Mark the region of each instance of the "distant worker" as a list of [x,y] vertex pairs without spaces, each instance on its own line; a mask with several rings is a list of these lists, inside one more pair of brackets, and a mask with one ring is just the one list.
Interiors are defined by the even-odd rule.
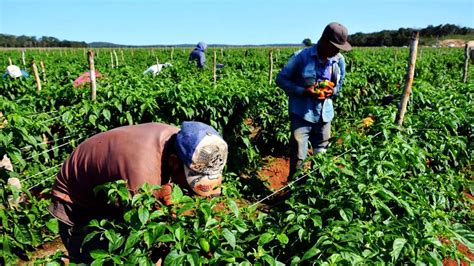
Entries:
[[198,68],[202,68],[204,67],[206,62],[205,53],[204,53],[207,48],[207,44],[203,42],[199,42],[190,54],[189,57],[188,61],[193,62],[191,61],[195,61],[197,62],[197,66]]
[[152,73],[154,76],[158,74],[163,70],[161,69],[168,67],[172,67],[172,64],[170,63],[166,63],[162,64],[157,64],[153,65],[147,69],[147,70],[142,73],[145,75]]
[[120,180],[126,180],[129,191],[133,194],[144,184],[161,185],[161,190],[154,191],[154,197],[167,205],[172,204],[171,198],[172,184],[177,185],[189,193],[204,197],[218,196],[221,192],[222,172],[227,160],[228,146],[215,129],[201,122],[188,121],[183,123],[181,128],[161,123],[149,123],[119,127],[93,136],[81,143],[69,156],[58,173],[52,189],[52,201],[47,210],[59,220],[59,234],[69,254],[70,262],[79,263],[91,263],[90,252],[95,249],[107,249],[107,242],[97,237],[82,245],[84,239],[88,232],[83,229],[92,219],[121,219],[123,213],[119,207],[107,202],[107,195],[100,193],[94,193],[94,188],[105,183]]
[[14,65],[9,65],[7,68],[6,72],[3,76],[3,78],[9,77],[14,78],[24,77],[28,79],[29,75],[25,70],[21,70],[18,66]]
[[338,95],[345,77],[345,63],[343,55],[338,52],[342,50],[349,51],[351,47],[347,40],[348,34],[346,27],[336,22],[327,25],[317,43],[303,50],[291,58],[278,75],[276,81],[277,85],[282,88],[289,97],[289,114],[291,131],[290,146],[290,179],[302,165],[307,156],[308,146],[308,139],[311,144],[315,154],[326,151],[329,141],[331,130],[331,122],[334,116],[333,104],[332,99]]
[[[82,73],[79,77],[75,79],[73,83],[73,87],[84,87],[86,84],[91,82],[90,71],[85,71],[87,72]],[[101,73],[99,71],[95,70],[95,77],[98,79],[102,77]]]

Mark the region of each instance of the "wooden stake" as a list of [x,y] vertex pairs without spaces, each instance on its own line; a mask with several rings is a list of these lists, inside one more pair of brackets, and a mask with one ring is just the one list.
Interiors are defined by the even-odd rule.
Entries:
[[94,57],[94,53],[91,49],[88,53],[88,59],[90,72],[91,86],[91,97],[92,101],[95,101],[96,99],[96,78],[95,74]]
[[113,69],[114,67],[114,63],[113,56],[112,52],[110,52],[111,66]]
[[216,86],[217,77],[216,72],[216,51],[214,50],[213,66],[213,74],[214,86]]
[[41,91],[41,79],[40,81],[38,70],[34,60],[32,62],[32,66],[34,74],[37,87],[37,91]]
[[11,58],[9,57],[8,59],[9,65],[13,65],[12,62]]
[[269,85],[272,85],[272,81],[273,77],[272,78],[273,68],[273,52],[271,49],[269,52]]
[[124,55],[122,48],[120,51],[121,53],[121,57],[123,64],[125,64]]
[[23,66],[26,66],[25,57],[25,51],[23,48],[22,53],[22,60]]
[[45,68],[43,60],[41,60],[40,63],[41,69],[42,71],[43,81],[46,81],[46,77]]
[[464,55],[464,68],[463,79],[463,83],[467,83],[468,72],[469,64],[469,56],[470,58],[469,52],[469,48],[468,43],[465,44]]
[[170,56],[172,62],[173,60],[174,47],[172,47],[171,50],[171,55]]
[[411,93],[411,89],[413,81],[415,69],[416,60],[417,56],[417,49],[419,37],[419,31],[414,31],[412,35],[410,45],[410,49],[408,63],[408,67],[405,85],[404,93],[402,94],[402,98],[398,108],[398,112],[396,116],[395,122],[398,126],[402,125],[407,106],[408,101]]
[[222,59],[224,56],[223,52],[223,48],[220,49],[221,55]]
[[118,62],[118,58],[117,54],[115,50],[113,50],[113,52],[115,59],[115,66],[118,67],[119,63]]

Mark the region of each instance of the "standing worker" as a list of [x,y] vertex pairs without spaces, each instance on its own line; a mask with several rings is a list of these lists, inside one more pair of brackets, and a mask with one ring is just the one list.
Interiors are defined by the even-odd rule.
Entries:
[[345,63],[343,55],[339,53],[340,50],[349,51],[351,47],[347,40],[348,34],[347,28],[339,23],[333,22],[326,26],[318,42],[310,47],[306,48],[291,58],[278,75],[276,81],[277,85],[282,88],[289,97],[289,114],[291,126],[290,151],[290,179],[301,166],[307,155],[309,139],[313,148],[314,153],[325,152],[329,142],[331,127],[331,122],[334,116],[333,104],[332,99],[338,95],[345,77]]
[[205,65],[206,60],[205,55],[205,53],[204,53],[207,48],[207,44],[203,42],[199,42],[190,54],[189,57],[188,61],[190,62],[195,61],[197,62],[197,67],[199,68],[203,68]]
[[172,183],[187,191],[205,197],[218,196],[221,192],[222,172],[227,159],[228,149],[227,144],[213,128],[200,122],[183,122],[181,129],[167,124],[151,123],[120,127],[95,135],[81,143],[64,162],[52,189],[52,202],[47,208],[59,221],[59,233],[69,255],[70,261],[76,263],[91,263],[90,252],[95,249],[107,249],[108,244],[97,238],[92,240],[81,246],[87,233],[84,228],[92,219],[120,219],[124,216],[119,207],[107,203],[107,196],[94,193],[94,188],[100,185],[118,180],[125,180],[132,195],[145,183],[162,186],[161,190],[154,192],[155,197],[167,205],[171,204]]

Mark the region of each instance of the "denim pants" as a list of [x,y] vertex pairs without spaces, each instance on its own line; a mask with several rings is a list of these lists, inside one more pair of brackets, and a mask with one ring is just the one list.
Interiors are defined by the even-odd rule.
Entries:
[[331,132],[331,122],[323,122],[311,123],[294,114],[290,115],[291,125],[290,152],[290,169],[289,178],[292,178],[296,171],[300,169],[303,165],[303,161],[306,159],[308,150],[308,140],[313,148],[314,154],[325,151],[328,145]]

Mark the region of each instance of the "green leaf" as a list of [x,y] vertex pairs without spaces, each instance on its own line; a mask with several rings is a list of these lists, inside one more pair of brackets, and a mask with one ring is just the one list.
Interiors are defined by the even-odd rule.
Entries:
[[196,265],[197,266],[202,265],[200,264],[199,255],[195,252],[191,253],[188,253],[186,257],[187,260],[190,264],[192,266]]
[[127,120],[129,125],[133,125],[133,119],[130,113],[128,112],[126,112],[126,118]]
[[289,239],[287,235],[282,233],[283,234],[279,234],[278,233],[277,238],[280,242],[282,244],[287,244],[289,241]]
[[147,246],[147,248],[150,248],[152,245],[154,241],[154,238],[152,237],[152,233],[149,232],[151,231],[145,231],[143,235],[143,240],[144,238],[145,243]]
[[106,120],[106,121],[110,121],[111,115],[110,111],[108,109],[104,109],[102,112],[102,114]]
[[95,126],[96,124],[97,117],[94,115],[90,115],[88,119],[91,124]]
[[207,220],[206,223],[205,228],[208,228],[213,226],[219,223],[218,222],[216,219],[212,218],[211,218]]
[[230,244],[233,249],[235,249],[236,241],[235,236],[231,231],[226,228],[224,228],[222,232],[224,237],[229,244]]
[[141,225],[145,225],[147,222],[149,217],[149,213],[148,209],[144,208],[146,207],[141,206],[138,211],[139,218],[141,223],[143,224]]
[[178,229],[177,227],[174,233],[177,240],[180,241],[183,239],[185,233],[183,228],[182,227],[178,227]]
[[101,249],[97,249],[90,252],[92,253],[90,254],[92,258],[97,259],[103,259],[108,257],[109,255],[107,251]]
[[341,216],[344,221],[349,222],[351,221],[353,217],[353,213],[351,209],[346,208],[344,209],[340,209],[339,213],[340,213]]
[[302,261],[304,261],[310,259],[315,256],[321,252],[321,250],[319,250],[316,246],[315,244],[314,246],[305,252],[301,260]]
[[179,203],[183,197],[183,193],[179,186],[175,185],[173,188],[171,196],[172,198],[172,202],[177,203]]
[[29,236],[28,231],[25,227],[17,224],[15,224],[14,227],[14,235],[16,240],[23,244],[31,244],[31,239],[27,236]]
[[405,238],[398,238],[394,240],[393,245],[393,249],[390,253],[390,254],[392,258],[392,262],[396,262],[403,248],[407,241]]
[[266,233],[262,234],[259,238],[258,243],[261,247],[262,246],[266,244],[274,239],[274,235],[271,233]]
[[126,242],[124,250],[126,252],[130,249],[134,247],[140,240],[141,235],[140,232],[132,232],[127,239]]
[[57,219],[56,218],[52,218],[54,219],[50,219],[47,223],[46,221],[46,226],[49,230],[55,234],[58,234],[59,230],[59,224]]
[[178,266],[183,265],[183,261],[184,257],[183,255],[179,255],[177,251],[176,250],[172,250],[166,257],[164,261],[163,265],[174,265]]
[[237,219],[233,221],[233,224],[235,228],[236,228],[239,233],[244,233],[248,230],[247,227],[247,226],[244,221],[240,220],[241,219]]
[[229,200],[229,206],[231,210],[236,217],[239,217],[239,212],[238,207],[235,201],[231,200]]
[[164,234],[166,235],[162,235],[158,237],[158,242],[174,242],[174,238],[173,236],[169,234]]

